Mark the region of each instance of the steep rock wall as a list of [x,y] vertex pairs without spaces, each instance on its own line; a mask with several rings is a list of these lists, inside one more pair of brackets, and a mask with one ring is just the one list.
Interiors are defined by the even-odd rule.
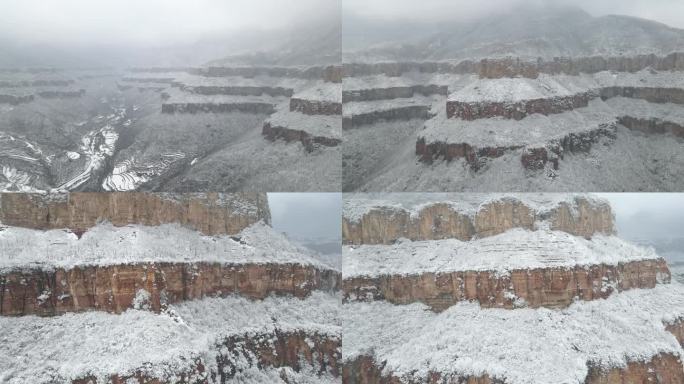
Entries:
[[179,223],[209,235],[222,234],[237,234],[243,229],[261,220],[270,223],[270,215],[266,193],[245,193],[223,194],[216,193],[196,194],[166,194],[130,192],[96,193],[73,192],[68,194],[60,195],[14,194],[10,193],[2,194],[0,201],[0,222],[6,225],[40,229],[70,228],[76,233],[82,232],[104,220],[111,222],[114,226],[124,226],[130,224],[137,224],[154,226],[166,223]]
[[322,136],[313,136],[302,130],[294,129],[271,124],[270,122],[265,122],[261,132],[269,141],[274,141],[278,139],[282,139],[287,142],[297,141],[301,142],[305,149],[309,152],[313,152],[316,146],[320,145],[328,147],[332,147],[337,146],[341,143],[340,139]]
[[430,106],[426,105],[410,105],[408,106],[398,106],[393,108],[352,115],[347,115],[343,117],[342,125],[343,129],[350,129],[365,125],[372,124],[379,121],[407,120],[416,119],[420,119],[427,120],[430,116]]
[[351,63],[343,65],[343,72],[345,77],[353,77],[379,75],[399,76],[407,72],[459,74],[477,74],[482,78],[522,77],[531,78],[537,78],[540,73],[577,75],[581,73],[595,73],[603,71],[636,72],[650,67],[660,71],[668,70],[673,71],[684,70],[684,53],[676,52],[665,56],[647,55],[604,57],[600,56],[580,57],[574,58],[560,57],[547,60],[540,59],[534,60],[513,57],[490,59],[483,59],[479,61],[467,60],[456,62],[393,62],[371,63]]
[[442,311],[462,301],[478,301],[482,307],[489,308],[543,307],[556,308],[567,307],[577,299],[588,301],[609,297],[612,293],[637,288],[653,288],[657,283],[670,283],[670,272],[664,259],[639,261],[616,265],[595,265],[590,267],[521,269],[511,271],[510,275],[500,275],[494,272],[484,271],[470,271],[427,273],[416,275],[385,275],[377,277],[357,277],[342,280],[344,301],[362,301],[385,300],[395,304],[409,304],[415,302],[421,302],[429,306],[436,312]]
[[[37,269],[0,274],[0,315],[12,316],[29,315],[51,316],[71,312],[97,310],[120,313],[139,304],[148,306],[151,311],[159,312],[168,304],[211,296],[222,296],[237,294],[253,299],[262,299],[271,294],[280,295],[293,295],[300,298],[308,296],[313,290],[333,291],[339,288],[341,276],[339,272],[331,270],[320,270],[314,267],[295,264],[239,264],[197,263],[143,263],[109,266],[88,266],[48,271]],[[135,299],[140,290],[147,292]]]
[[347,244],[391,244],[401,237],[416,241],[454,238],[465,241],[478,237],[492,236],[514,228],[534,229],[537,222],[549,221],[551,229],[568,232],[574,235],[590,238],[594,233],[615,234],[613,216],[609,204],[597,204],[587,199],[579,197],[572,203],[562,202],[548,212],[539,214],[523,202],[513,198],[507,198],[487,203],[480,207],[474,215],[463,214],[447,203],[438,203],[427,206],[412,215],[408,210],[389,207],[372,209],[363,215],[359,221],[350,221],[347,217],[343,218],[343,241]]
[[677,123],[659,119],[657,118],[646,119],[627,116],[618,117],[618,122],[622,125],[632,130],[637,130],[651,134],[655,133],[660,134],[671,133],[672,135],[684,138],[684,125]]
[[587,106],[590,100],[598,96],[592,92],[584,92],[573,95],[536,99],[524,100],[517,102],[490,102],[485,100],[477,102],[464,102],[456,100],[448,100],[446,106],[447,118],[459,118],[470,121],[480,119],[495,117],[502,117],[508,119],[521,120],[527,116],[535,113],[544,115],[557,114],[567,111]]
[[290,111],[303,113],[309,115],[342,115],[342,105],[341,103],[318,100],[309,100],[294,97],[290,99]]

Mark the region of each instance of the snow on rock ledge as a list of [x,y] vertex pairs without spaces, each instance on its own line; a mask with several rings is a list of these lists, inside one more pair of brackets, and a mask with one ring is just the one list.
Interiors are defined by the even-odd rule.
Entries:
[[108,266],[143,263],[204,263],[237,264],[252,263],[256,264],[293,263],[324,268],[324,264],[320,263],[309,250],[295,244],[263,223],[257,223],[241,231],[236,237],[222,236],[204,236],[199,233],[176,224],[167,224],[156,226],[131,225],[124,227],[116,227],[106,222],[93,227],[79,238],[76,234],[66,230],[54,230],[44,231],[15,227],[5,227],[0,229],[0,247],[2,254],[0,261],[0,271],[40,269],[46,271],[86,266]]
[[[679,383],[684,377],[681,360],[684,351],[674,336],[664,327],[684,320],[684,286],[674,283],[645,290],[633,290],[602,300],[576,303],[562,311],[543,308],[510,310],[500,309],[482,309],[475,303],[462,303],[436,314],[422,304],[398,306],[382,302],[344,304],[343,308],[344,360],[344,379],[351,383],[385,382],[435,383],[440,378],[455,379],[488,377],[479,383],[507,382],[512,384],[527,383],[541,384],[594,383],[622,383],[622,381],[603,381],[618,371],[640,373],[636,382],[645,382],[657,371],[662,383]],[[372,359],[376,376],[368,380],[357,380],[362,374],[356,370],[355,362],[365,357]]]
[[15,357],[0,360],[0,382],[12,384],[34,383],[38,384],[59,383],[196,383],[210,384],[227,382],[258,383],[330,383],[340,376],[341,340],[338,297],[315,292],[305,300],[270,297],[257,303],[241,297],[210,298],[173,305],[160,315],[133,309],[118,315],[97,312],[91,312],[46,318],[32,316],[19,318],[0,317],[0,327],[3,331],[3,341],[0,345],[0,355]]
[[269,295],[292,295],[300,298],[308,296],[315,290],[334,291],[339,288],[341,273],[319,262],[311,252],[294,244],[262,223],[258,223],[240,232],[239,237],[208,237],[174,224],[151,227],[138,226],[116,227],[109,224],[101,224],[86,232],[80,240],[75,234],[62,230],[41,231],[14,227],[0,229],[0,249],[4,250],[0,263],[0,315],[52,315],[90,310],[98,310],[119,313],[135,306],[141,293],[147,297],[145,304],[149,309],[158,312],[173,303],[205,297],[238,294],[253,299],[262,299]]
[[424,302],[436,311],[442,311],[462,301],[477,301],[484,307],[545,307],[560,308],[568,306],[577,300],[594,300],[607,297],[614,293],[636,288],[653,288],[659,283],[670,283],[671,276],[664,259],[658,257],[652,249],[639,247],[612,236],[596,235],[591,241],[559,231],[529,231],[517,228],[495,236],[467,242],[454,239],[412,242],[405,241],[392,245],[365,245],[343,249],[344,301],[361,301],[384,300],[397,304]]

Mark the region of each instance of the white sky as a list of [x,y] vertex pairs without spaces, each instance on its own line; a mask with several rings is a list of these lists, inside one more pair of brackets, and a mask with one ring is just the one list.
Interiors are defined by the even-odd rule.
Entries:
[[680,0],[479,0],[343,0],[343,13],[349,12],[376,18],[393,19],[406,19],[430,21],[436,21],[466,19],[481,17],[493,11],[502,11],[525,4],[545,4],[576,5],[595,16],[610,14],[619,14],[640,17],[657,21],[679,28],[684,28],[684,1]]
[[335,12],[339,14],[340,0],[2,0],[0,4],[0,37],[33,43],[80,44],[161,44],[186,43],[207,35],[223,34],[233,31],[249,29],[272,30],[295,25],[305,19],[311,19]]
[[616,222],[618,229],[618,235],[631,238],[666,237],[671,236],[684,237],[684,193],[600,193],[596,195],[609,199],[616,216]]
[[342,193],[268,193],[269,206],[271,211],[272,225],[275,230],[288,233],[290,237],[302,240],[309,239],[320,239],[337,240],[341,243],[342,199]]

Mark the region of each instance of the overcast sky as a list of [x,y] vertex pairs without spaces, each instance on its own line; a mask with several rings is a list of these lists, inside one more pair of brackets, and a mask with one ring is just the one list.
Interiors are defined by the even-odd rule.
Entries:
[[598,195],[609,200],[615,213],[619,236],[630,238],[667,237],[671,236],[684,237],[684,194],[680,193],[608,193]]
[[289,237],[300,240],[312,240],[321,239],[341,241],[342,193],[268,193],[269,205],[271,212],[273,228],[280,232],[286,232]]
[[416,20],[436,21],[478,18],[494,11],[502,11],[525,4],[535,5],[542,4],[576,5],[595,16],[610,14],[616,14],[634,16],[658,21],[679,28],[684,28],[684,1],[680,0],[488,0],[484,1],[462,0],[343,0],[343,11],[377,18],[393,19],[398,18]]
[[32,43],[81,44],[162,44],[187,43],[208,35],[224,34],[247,29],[271,30],[294,26],[305,20],[320,19],[333,12],[339,14],[340,0],[2,0],[0,8],[0,37]]

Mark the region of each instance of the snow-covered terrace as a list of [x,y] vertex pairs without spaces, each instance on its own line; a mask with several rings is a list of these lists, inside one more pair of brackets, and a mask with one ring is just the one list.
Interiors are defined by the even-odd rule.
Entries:
[[86,231],[80,239],[73,233],[67,230],[52,230],[44,231],[15,227],[0,227],[0,247],[2,254],[0,261],[0,271],[35,269],[52,270],[58,268],[67,269],[80,266],[100,266],[157,262],[184,263],[200,262],[228,264],[252,263],[257,264],[293,264],[308,265],[325,269],[331,268],[318,261],[312,252],[295,244],[263,223],[257,223],[245,229],[238,235],[239,241],[228,236],[206,236],[176,224],[166,224],[154,227],[135,225],[117,227],[104,222]]
[[[15,317],[0,317],[2,336],[0,355],[8,357],[0,360],[0,382],[12,384],[69,382],[92,375],[100,382],[107,382],[110,375],[129,375],[142,371],[149,376],[173,382],[181,372],[193,370],[197,359],[201,360],[207,371],[216,373],[220,348],[217,344],[227,337],[244,335],[276,337],[276,333],[301,331],[326,338],[339,339],[341,328],[339,317],[339,297],[315,291],[305,299],[270,297],[258,302],[235,296],[224,298],[209,298],[172,305],[161,314],[131,309],[120,315],[97,312],[90,312],[46,318],[33,316]],[[240,354],[230,356],[243,371],[234,380],[245,383],[279,382],[279,370],[269,367],[259,368]],[[313,368],[304,365],[301,374],[302,383],[322,383],[335,382],[329,373],[317,376]]]
[[488,376],[510,383],[538,383],[553,384],[584,383],[589,369],[588,364],[605,368],[623,367],[630,361],[647,361],[661,353],[670,353],[682,357],[684,352],[674,335],[665,330],[665,325],[684,318],[684,286],[674,283],[658,286],[653,289],[637,289],[611,296],[607,299],[575,303],[563,310],[540,309],[481,309],[478,304],[463,302],[436,315],[425,304],[394,305],[385,302],[353,303],[343,305],[343,357],[347,363],[360,356],[372,356],[384,374],[410,379],[427,378],[429,372],[438,372],[445,376],[452,374],[463,376]]
[[497,235],[469,241],[462,241],[455,239],[416,241],[403,240],[391,245],[370,245],[350,246],[343,248],[343,275],[345,279],[364,276],[373,277],[384,275],[416,275],[427,273],[466,271],[488,271],[507,276],[512,270],[546,268],[560,268],[589,267],[597,265],[616,265],[633,261],[654,260],[660,258],[653,249],[637,246],[614,236],[596,234],[589,240],[560,231],[540,230],[532,231],[519,228],[515,228]]

